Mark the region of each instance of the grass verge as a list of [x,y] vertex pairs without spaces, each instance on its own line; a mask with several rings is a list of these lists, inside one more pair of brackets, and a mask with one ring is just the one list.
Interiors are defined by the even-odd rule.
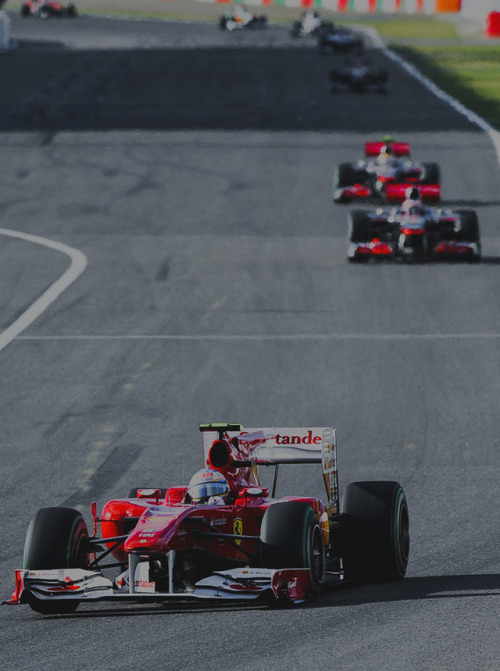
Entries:
[[403,58],[414,65],[425,75],[442,89],[479,115],[495,128],[500,131],[500,47],[496,45],[451,47],[419,47],[393,43],[389,46]]

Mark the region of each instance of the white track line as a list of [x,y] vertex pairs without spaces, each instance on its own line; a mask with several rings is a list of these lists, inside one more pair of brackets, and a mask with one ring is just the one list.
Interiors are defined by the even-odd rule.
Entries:
[[70,257],[71,263],[68,269],[17,319],[0,334],[0,351],[4,349],[8,344],[37,319],[84,270],[87,264],[87,257],[80,251],[61,243],[37,236],[16,231],[0,228],[0,234],[32,243],[44,246],[63,253]]
[[257,335],[247,334],[237,335],[223,334],[189,335],[185,334],[173,335],[67,335],[41,336],[20,336],[18,340],[73,341],[97,340],[104,341],[140,341],[236,341],[303,341],[307,340],[318,341],[343,341],[364,340],[387,341],[471,339],[484,339],[489,340],[500,339],[500,333],[454,333],[444,334],[440,333],[434,334],[430,333],[414,334],[368,334],[352,333],[346,334],[330,333],[316,334],[275,334]]

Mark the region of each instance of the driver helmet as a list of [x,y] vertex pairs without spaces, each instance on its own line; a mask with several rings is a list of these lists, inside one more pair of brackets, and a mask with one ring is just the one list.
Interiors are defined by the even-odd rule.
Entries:
[[380,163],[386,163],[389,161],[393,154],[393,150],[391,145],[390,144],[386,144],[381,147],[381,148],[378,159]]
[[201,469],[192,476],[188,486],[188,495],[193,503],[207,503],[211,497],[221,497],[225,495],[229,492],[229,485],[225,477],[219,472],[209,469]]
[[420,191],[418,187],[412,186],[414,187],[408,187],[405,192],[405,198],[409,200],[416,200],[414,201],[420,200]]
[[419,189],[416,187],[409,187],[405,193],[405,200],[402,206],[402,211],[409,213],[421,213],[422,207],[423,205]]

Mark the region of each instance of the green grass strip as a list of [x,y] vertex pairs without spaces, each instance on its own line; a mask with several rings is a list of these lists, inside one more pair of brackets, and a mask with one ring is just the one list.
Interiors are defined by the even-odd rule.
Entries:
[[349,17],[350,23],[371,26],[377,30],[383,39],[387,41],[412,40],[457,40],[457,34],[455,29],[451,23],[433,18],[428,16],[414,17],[402,14],[403,15],[393,16],[383,19],[360,17]]
[[490,45],[481,46],[427,47],[408,46],[395,43],[389,46],[403,58],[414,65],[425,75],[434,82],[443,90],[461,102],[480,116],[496,129],[500,130],[500,46]]

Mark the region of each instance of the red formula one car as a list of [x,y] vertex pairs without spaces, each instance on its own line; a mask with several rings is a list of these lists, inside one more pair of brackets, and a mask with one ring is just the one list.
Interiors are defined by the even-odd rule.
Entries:
[[342,163],[335,171],[333,186],[333,200],[337,203],[348,203],[355,199],[394,203],[404,201],[406,189],[411,186],[419,186],[422,201],[429,203],[438,203],[441,197],[440,170],[436,163],[419,163],[409,160],[411,146],[407,143],[387,140],[376,142],[366,142],[365,147],[365,160],[361,160],[356,163]]
[[28,0],[22,4],[20,12],[23,17],[35,16],[44,19],[52,17],[68,17],[72,18],[77,16],[78,12],[74,4],[63,5],[62,3],[51,0]]
[[[407,501],[403,489],[396,481],[352,482],[345,490],[343,509],[340,513],[336,458],[336,431],[330,427],[243,429],[240,425],[212,424],[200,426],[204,439],[205,467],[192,478],[189,486],[133,490],[127,498],[109,501],[98,516],[95,502],[91,504],[95,532],[89,535],[83,516],[74,509],[53,507],[40,509],[29,525],[24,548],[24,567],[16,571],[15,589],[8,604],[28,603],[34,610],[45,614],[72,613],[80,603],[104,600],[149,602],[209,600],[213,602],[261,600],[297,604],[317,594],[322,589],[348,579],[399,580],[406,574],[409,551],[409,521]],[[302,496],[275,498],[278,465],[319,463],[327,492],[326,501]],[[258,466],[275,466],[271,495],[259,480]],[[108,571],[115,571],[115,577],[104,577]]]

